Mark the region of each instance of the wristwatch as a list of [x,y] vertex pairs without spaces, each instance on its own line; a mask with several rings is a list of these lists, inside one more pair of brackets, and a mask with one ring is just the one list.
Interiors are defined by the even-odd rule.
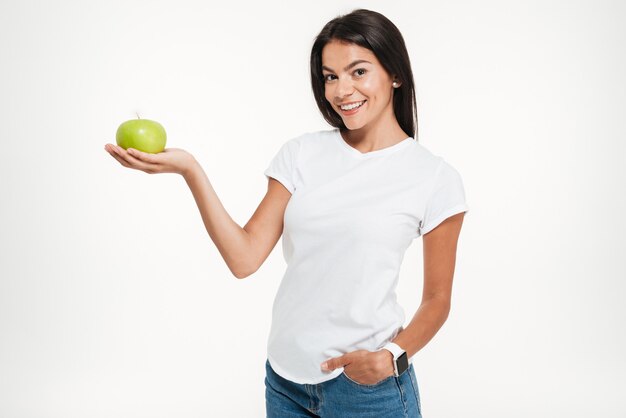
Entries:
[[390,351],[393,355],[394,373],[396,377],[401,375],[405,371],[409,368],[409,365],[407,353],[398,345],[392,342],[388,342],[386,345],[381,348]]

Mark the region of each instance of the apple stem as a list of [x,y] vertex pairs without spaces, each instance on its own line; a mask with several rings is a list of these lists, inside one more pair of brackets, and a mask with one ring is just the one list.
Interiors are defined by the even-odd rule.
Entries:
[[140,119],[140,117],[138,113],[136,111],[137,118]]

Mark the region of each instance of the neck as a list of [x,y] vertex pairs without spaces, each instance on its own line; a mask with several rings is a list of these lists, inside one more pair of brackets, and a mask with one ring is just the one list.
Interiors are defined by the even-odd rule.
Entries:
[[410,136],[402,130],[390,106],[391,112],[387,112],[380,117],[378,121],[373,121],[366,125],[358,129],[351,130],[347,129],[341,131],[342,137],[351,145],[362,152],[368,152],[396,144]]

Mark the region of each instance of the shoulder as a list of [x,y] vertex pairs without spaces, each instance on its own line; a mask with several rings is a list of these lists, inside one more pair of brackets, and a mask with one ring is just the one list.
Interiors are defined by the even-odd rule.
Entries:
[[283,145],[284,146],[295,149],[305,145],[322,142],[330,138],[334,134],[334,130],[330,129],[328,130],[307,131],[297,135],[291,137],[284,142]]
[[334,135],[336,135],[336,129],[327,129],[325,130],[306,131],[295,137],[291,138],[288,142],[292,142],[297,143],[300,145],[305,144],[311,144],[321,142],[325,142]]
[[411,168],[412,174],[420,178],[432,178],[436,177],[442,163],[443,159],[442,157],[433,153],[429,148],[414,140],[414,142],[407,152],[402,154],[400,158],[405,159],[407,163]]
[[318,130],[316,131],[308,131],[292,137],[283,142],[276,153],[274,159],[292,167],[298,165],[303,159],[305,160],[310,156],[316,156],[322,149],[326,150],[332,139],[333,130]]
[[416,154],[420,161],[435,177],[439,176],[443,174],[448,176],[459,175],[459,174],[455,167],[442,156],[434,153],[424,145],[416,142],[415,149]]
[[308,131],[291,138],[284,143],[284,147],[288,150],[287,152],[296,156],[309,155],[316,155],[320,152],[327,152],[332,145],[333,141],[333,135],[335,135],[335,130],[331,129],[324,130]]

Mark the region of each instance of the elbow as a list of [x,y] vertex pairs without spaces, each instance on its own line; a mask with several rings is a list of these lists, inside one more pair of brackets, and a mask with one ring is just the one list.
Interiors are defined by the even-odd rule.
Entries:
[[252,273],[248,271],[250,270],[236,269],[231,269],[231,271],[234,277],[238,279],[244,279],[251,275]]
[[427,304],[432,307],[432,309],[436,310],[443,319],[444,323],[448,317],[450,313],[451,307],[451,301],[449,297],[439,297],[435,296],[426,299],[422,302]]
[[236,271],[232,271],[231,269],[231,271],[233,275],[236,279],[243,279],[247,277],[249,275]]
[[238,268],[231,268],[231,271],[235,278],[240,279],[244,279],[255,273],[258,269],[258,268],[249,265],[247,266],[242,266]]
[[451,302],[450,298],[442,298],[440,301],[441,310],[445,312],[447,314],[445,315],[449,314],[451,307]]
[[444,322],[446,321],[449,316],[451,308],[451,304],[450,300],[445,300],[441,302],[442,306],[441,307],[441,311],[444,318]]

